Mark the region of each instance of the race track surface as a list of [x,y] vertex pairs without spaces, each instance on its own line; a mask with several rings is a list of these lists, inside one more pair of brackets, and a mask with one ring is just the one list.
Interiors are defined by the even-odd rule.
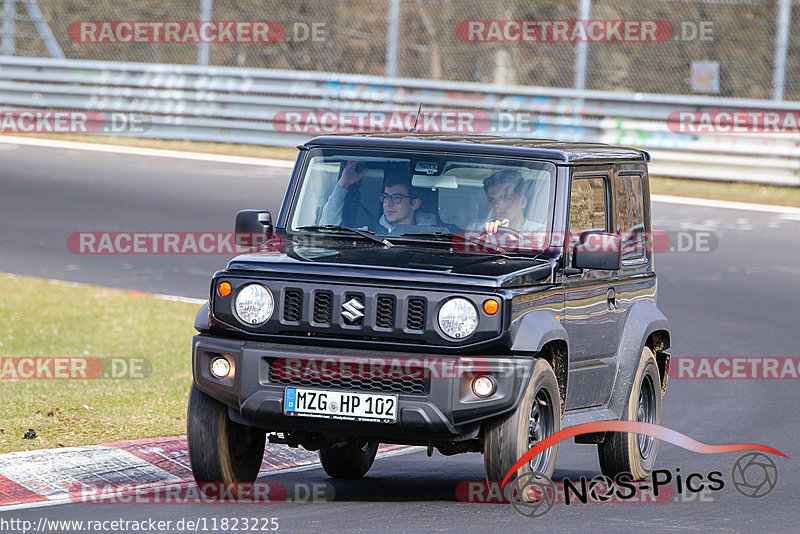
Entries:
[[[379,459],[363,481],[332,483],[335,499],[327,502],[216,506],[112,505],[73,504],[2,512],[0,518],[100,519],[278,517],[281,532],[477,532],[654,532],[694,530],[700,532],[793,532],[800,521],[797,436],[800,429],[798,380],[671,380],[665,397],[662,424],[708,444],[760,443],[783,451],[789,458],[774,457],[779,476],[777,487],[764,498],[747,498],[731,487],[731,470],[739,454],[702,455],[662,442],[656,467],[680,474],[722,472],[727,486],[718,492],[679,495],[667,503],[587,504],[558,505],[542,518],[525,518],[506,505],[458,502],[455,489],[461,481],[483,479],[483,460],[478,454],[428,458],[421,451]],[[87,231],[189,231],[230,232],[238,209],[266,208],[276,217],[290,169],[2,144],[0,148],[0,271],[151,292],[203,298],[207,295],[209,276],[230,258],[224,255],[78,255],[67,249],[69,234]],[[738,356],[743,357],[796,357],[800,330],[800,220],[792,215],[657,203],[653,205],[653,230],[713,233],[719,245],[711,252],[675,252],[656,255],[660,307],[672,323],[672,357]],[[594,446],[563,443],[554,479],[597,476],[600,472]],[[321,468],[272,474],[264,478],[286,484],[329,482]]]

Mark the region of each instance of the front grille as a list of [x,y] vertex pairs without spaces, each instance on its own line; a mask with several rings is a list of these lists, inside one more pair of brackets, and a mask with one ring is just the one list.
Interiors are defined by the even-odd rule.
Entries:
[[394,328],[395,307],[395,297],[388,295],[387,295],[377,297],[376,320],[376,326],[382,328]]
[[289,322],[299,322],[301,319],[303,294],[301,289],[289,289],[285,291],[284,298],[284,305],[283,320]]
[[371,373],[368,366],[361,367],[356,365],[351,361],[341,365],[337,362],[314,360],[290,360],[280,358],[269,360],[269,383],[297,386],[340,389],[404,394],[423,395],[427,392],[428,379],[425,369],[421,367],[403,368],[403,375],[384,375],[377,371]]
[[[404,287],[386,280],[373,280],[358,286],[354,281],[330,279],[320,276],[318,280],[305,280],[292,277],[286,280],[268,280],[264,282],[274,297],[275,310],[269,321],[255,326],[243,324],[229,299],[218,298],[214,304],[214,321],[240,331],[239,335],[264,338],[268,336],[282,337],[282,342],[292,343],[301,338],[301,344],[326,345],[325,339],[331,340],[330,346],[342,346],[341,341],[351,340],[355,343],[371,341],[420,346],[474,346],[498,337],[502,331],[502,314],[482,317],[479,329],[465,341],[446,338],[436,326],[436,314],[441,304],[454,296],[452,292],[424,287]],[[479,310],[481,296],[470,293],[464,296],[472,301]],[[250,281],[241,279],[234,288],[234,293]]]
[[331,324],[332,306],[333,296],[331,292],[325,291],[315,292],[313,314],[313,319],[315,323],[328,325]]
[[424,299],[411,297],[408,301],[408,305],[407,328],[410,330],[423,330],[425,323],[425,315],[426,303]]

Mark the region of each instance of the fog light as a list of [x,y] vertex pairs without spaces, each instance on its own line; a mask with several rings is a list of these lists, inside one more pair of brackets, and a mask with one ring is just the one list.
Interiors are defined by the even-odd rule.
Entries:
[[216,378],[221,379],[225,378],[229,375],[231,367],[227,359],[223,357],[217,357],[211,362],[210,369],[211,374]]
[[496,388],[496,384],[493,378],[489,376],[479,376],[474,379],[472,383],[472,390],[475,395],[483,398],[488,397],[495,393]]

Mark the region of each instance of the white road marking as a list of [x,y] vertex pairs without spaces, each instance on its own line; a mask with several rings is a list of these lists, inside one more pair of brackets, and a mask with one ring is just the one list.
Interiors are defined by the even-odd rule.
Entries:
[[782,214],[800,215],[800,208],[784,206],[728,201],[705,199],[690,197],[683,197],[663,195],[651,195],[651,201],[656,202],[697,206],[715,208],[720,208],[747,211],[755,211]]
[[90,143],[34,138],[28,138],[0,135],[0,143],[51,148],[57,148],[73,150],[82,150],[108,153],[170,158],[247,165],[275,167],[290,169],[294,167],[294,161],[238,156],[231,156],[216,154],[160,149],[156,149],[96,143]]
[[[109,153],[171,158],[248,165],[276,167],[290,169],[294,167],[294,161],[273,159],[224,155],[207,153],[145,148],[120,145],[109,145],[98,143],[89,143],[36,138],[27,138],[2,135],[0,139],[0,144],[20,145],[92,151]],[[800,215],[800,208],[740,202],[662,195],[651,195],[651,201],[657,202],[730,209]]]
[[[49,500],[35,502],[4,505],[0,506],[0,511],[16,510],[47,507],[58,505],[69,504],[73,502],[68,495],[60,495]],[[311,464],[276,470],[259,474],[259,479],[269,476],[286,473],[298,472],[321,468],[321,464],[318,461]],[[379,452],[376,458],[381,458],[398,456],[425,451],[425,447],[415,446],[405,446],[401,448],[385,452]],[[190,484],[192,481],[181,481],[170,483],[165,483],[161,481],[154,482],[140,485],[140,487],[145,488],[160,486],[180,486]]]
[[[46,499],[39,502],[71,502],[69,490],[75,485],[85,481],[88,474],[96,483],[125,484],[136,484],[136,478],[148,480],[150,484],[159,483],[179,483],[181,479],[127,451],[117,448],[99,445],[57,449],[13,452],[0,455],[0,473],[9,480]],[[34,502],[0,506],[0,510],[14,509],[22,506],[31,507]]]
[[191,304],[202,305],[209,301],[206,299],[193,298],[180,296],[160,294],[154,294],[155,297],[162,300],[182,302]]
[[[128,292],[135,295],[138,294],[144,294],[149,295],[161,300],[181,302],[197,305],[202,305],[209,301],[207,299],[203,299],[164,294],[153,294],[142,291],[101,286],[76,282],[49,278],[44,278],[50,283],[75,287],[94,287],[102,289],[111,289],[117,291]],[[21,278],[21,276],[8,273],[8,276],[17,278]]]
[[69,504],[71,502],[68,497],[55,500],[50,500],[16,504],[0,505],[0,511],[5,512],[4,511],[36,508],[40,508],[65,504]]

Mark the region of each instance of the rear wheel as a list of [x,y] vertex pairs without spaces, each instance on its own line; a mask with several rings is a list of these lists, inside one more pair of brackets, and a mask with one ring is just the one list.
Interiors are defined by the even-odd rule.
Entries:
[[[598,445],[598,454],[602,473],[612,478],[623,472],[630,473],[634,480],[643,480],[651,474],[658,449],[658,442],[654,437],[629,433],[613,432],[607,434],[606,439]],[[634,383],[630,393],[626,415],[626,420],[657,424],[661,422],[661,400],[660,376],[654,355],[650,348],[645,346],[642,352]]]
[[187,422],[187,440],[190,464],[195,480],[199,483],[220,483],[237,488],[237,484],[254,482],[257,478],[265,449],[266,431],[236,423],[229,418],[227,406],[199,390],[196,386],[192,385],[189,400]]
[[329,477],[350,479],[363,477],[367,473],[374,461],[378,447],[378,442],[372,442],[364,440],[355,440],[343,446],[329,445],[322,447],[319,451],[320,462]]
[[[561,413],[559,389],[556,377],[550,365],[543,359],[536,361],[526,392],[520,404],[515,411],[488,422],[484,430],[484,457],[485,469],[488,480],[497,481],[503,480],[508,472],[521,456],[539,442],[561,430]],[[558,448],[557,443],[535,457],[518,471],[518,476],[534,470],[551,478],[555,467]]]

